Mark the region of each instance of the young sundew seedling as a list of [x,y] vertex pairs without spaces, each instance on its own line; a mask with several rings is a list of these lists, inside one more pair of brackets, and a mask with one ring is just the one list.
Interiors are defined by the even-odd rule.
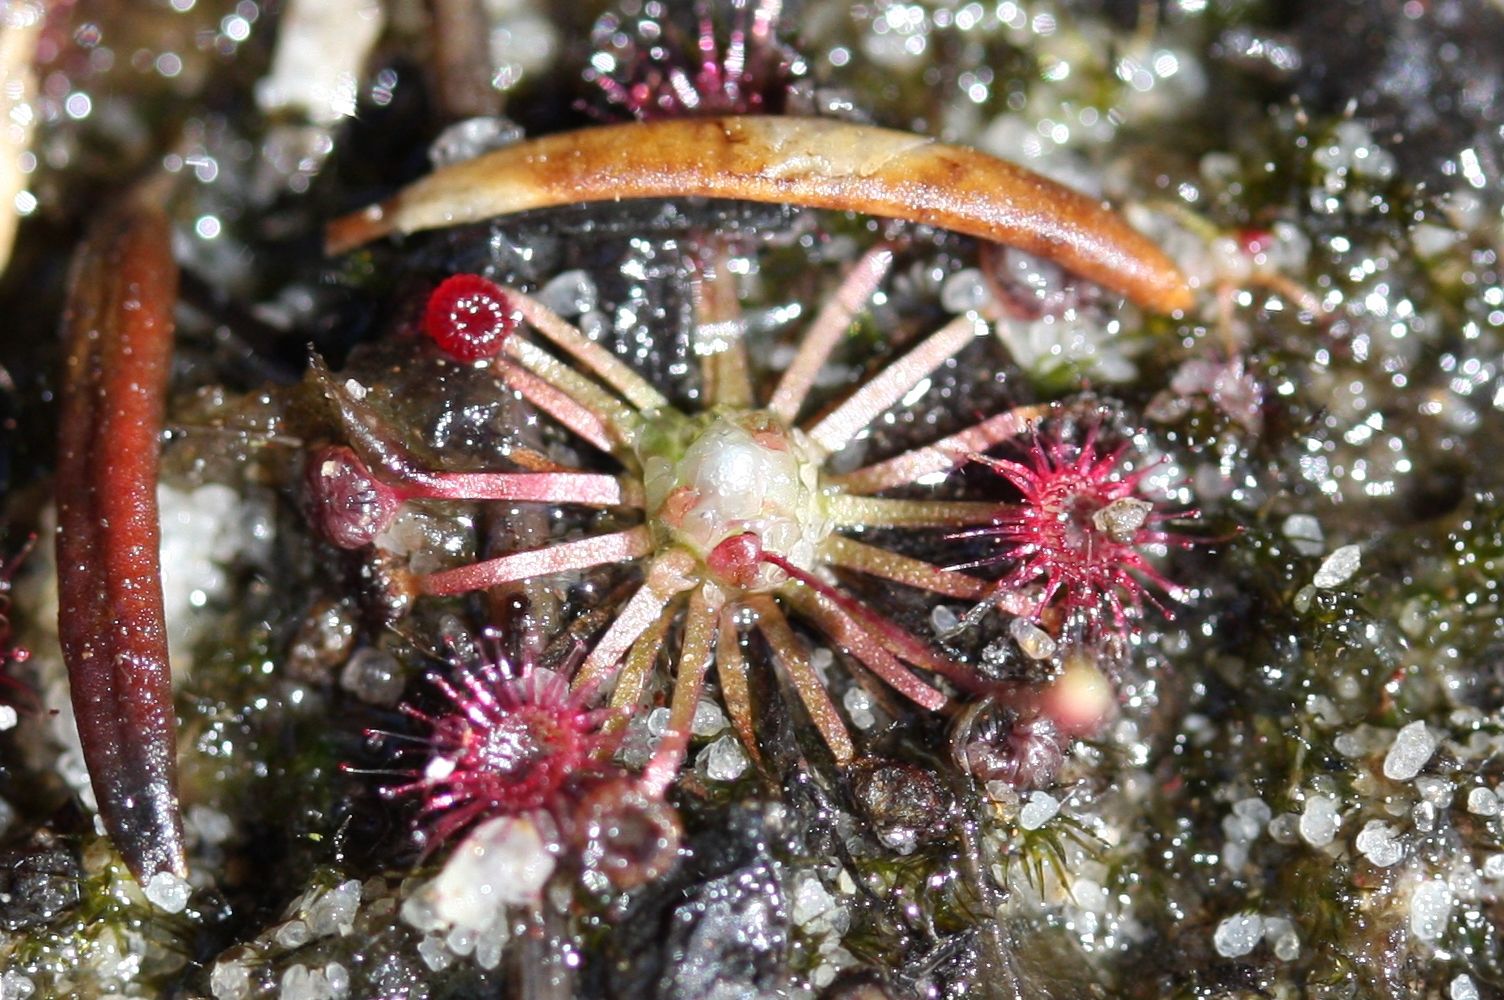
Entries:
[[[536,300],[514,289],[504,293],[526,321],[490,364],[500,382],[586,443],[615,457],[625,471],[610,476],[552,465],[545,471],[445,474],[421,470],[378,430],[380,424],[350,386],[320,368],[315,373],[353,445],[314,456],[314,506],[339,527],[343,510],[388,520],[396,507],[386,502],[339,504],[343,496],[500,500],[636,510],[642,520],[633,526],[420,575],[415,584],[422,593],[443,597],[604,565],[638,562],[644,579],[590,650],[573,681],[576,690],[610,689],[614,708],[636,709],[644,698],[650,671],[675,622],[681,637],[667,732],[645,772],[645,787],[662,792],[680,769],[708,672],[714,664],[723,701],[742,743],[757,756],[743,630],[759,632],[838,763],[847,764],[857,753],[840,714],[789,621],[790,613],[811,624],[867,671],[923,709],[941,710],[948,695],[915,669],[970,690],[982,686],[983,678],[862,603],[837,582],[833,570],[855,571],[951,598],[978,602],[995,589],[983,580],[858,540],[855,535],[877,528],[967,529],[993,525],[999,508],[993,503],[882,497],[877,494],[945,473],[981,451],[1024,432],[1040,408],[1002,412],[923,447],[851,471],[836,472],[830,460],[934,371],[987,331],[974,316],[956,316],[818,416],[801,420],[822,367],[890,266],[893,252],[882,246],[863,256],[800,338],[795,356],[763,399],[752,386],[735,295],[699,293],[700,322],[727,333],[720,351],[704,356],[704,408],[691,412],[676,407],[636,372]],[[996,594],[993,601],[1016,614],[1032,606],[1023,595]],[[369,525],[353,535],[375,537]]]
[[542,850],[606,876],[619,888],[629,888],[655,878],[672,864],[679,842],[678,822],[671,807],[609,760],[621,733],[607,725],[620,711],[590,707],[596,690],[590,685],[571,687],[566,674],[539,667],[525,657],[519,667],[505,661],[492,641],[487,651],[429,679],[443,698],[439,708],[425,711],[405,702],[401,709],[427,731],[416,738],[374,731],[376,739],[402,741],[401,758],[415,766],[398,772],[405,780],[382,789],[387,798],[419,800],[419,837],[428,852],[499,817],[529,823]]
[[782,0],[731,0],[726,41],[722,44],[716,23],[715,6],[705,0],[695,0],[693,35],[686,34],[664,9],[662,16],[622,17],[607,13],[592,31],[595,52],[583,76],[598,87],[608,104],[641,121],[721,114],[780,113],[785,109],[791,83],[806,70],[802,59],[779,44],[776,33]]
[[388,787],[384,792],[391,797],[420,796],[431,846],[440,845],[484,816],[525,814],[551,806],[565,781],[581,772],[614,742],[603,729],[612,712],[588,707],[592,690],[571,691],[567,678],[550,670],[526,665],[515,671],[495,658],[459,668],[452,679],[435,675],[430,680],[447,702],[442,711],[429,713],[404,702],[402,710],[429,729],[423,748],[427,759],[408,783]]
[[1154,465],[1125,469],[1126,442],[1103,451],[1098,428],[1093,425],[1079,444],[1037,433],[1021,461],[976,454],[975,461],[999,474],[1019,493],[1019,501],[999,506],[993,524],[963,532],[967,536],[998,540],[997,551],[967,566],[1000,565],[1007,567],[991,598],[1025,592],[1038,594],[1031,615],[1037,619],[1051,609],[1063,620],[1059,631],[1093,638],[1108,630],[1124,633],[1132,629],[1146,602],[1165,611],[1152,592],[1157,589],[1179,600],[1184,592],[1155,569],[1144,552],[1148,548],[1193,545],[1195,540],[1164,529],[1166,523],[1194,518],[1195,511],[1162,512],[1145,494],[1141,484]]

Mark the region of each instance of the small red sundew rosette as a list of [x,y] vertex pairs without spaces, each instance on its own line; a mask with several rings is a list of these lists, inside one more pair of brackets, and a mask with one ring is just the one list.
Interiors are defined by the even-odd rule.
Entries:
[[1197,540],[1164,529],[1165,522],[1195,518],[1196,511],[1163,512],[1144,496],[1140,484],[1153,465],[1126,472],[1122,465],[1127,443],[1103,450],[1099,444],[1098,428],[1091,428],[1081,444],[1037,436],[1021,462],[975,454],[974,460],[1004,477],[1021,494],[1018,502],[1002,505],[992,525],[959,533],[957,537],[993,537],[1000,543],[998,552],[966,565],[1012,564],[997,585],[999,593],[1040,586],[1035,615],[1052,606],[1084,627],[1088,634],[1101,634],[1104,630],[1131,631],[1146,602],[1169,614],[1155,597],[1156,590],[1178,599],[1183,590],[1156,570],[1141,549],[1153,546],[1191,547]]
[[526,663],[515,669],[497,656],[462,665],[450,678],[434,675],[429,680],[447,702],[441,710],[431,714],[404,703],[403,712],[428,728],[428,734],[417,741],[423,751],[421,765],[408,773],[409,780],[382,790],[387,797],[416,796],[421,800],[429,850],[490,816],[546,813],[557,806],[562,785],[595,767],[616,739],[604,726],[617,712],[587,707],[594,689],[573,690],[563,675]]

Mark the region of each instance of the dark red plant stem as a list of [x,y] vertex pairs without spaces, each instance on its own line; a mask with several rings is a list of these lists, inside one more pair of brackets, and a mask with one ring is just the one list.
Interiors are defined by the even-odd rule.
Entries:
[[156,490],[178,278],[166,215],[154,207],[128,203],[99,218],[75,257],[62,328],[67,360],[60,390],[61,420],[56,482],[58,515],[59,630],[85,759],[106,829],[134,875],[142,881],[159,872],[187,873],[176,781],[175,723],[160,577]]

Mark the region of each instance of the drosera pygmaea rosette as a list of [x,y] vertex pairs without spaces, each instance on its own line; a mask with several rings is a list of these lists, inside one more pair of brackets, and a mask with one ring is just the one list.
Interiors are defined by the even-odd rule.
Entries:
[[565,867],[597,873],[622,889],[656,878],[673,863],[679,842],[678,819],[664,799],[611,761],[621,733],[607,725],[620,711],[591,707],[595,690],[590,686],[571,688],[568,676],[580,659],[571,655],[558,671],[536,665],[527,654],[515,665],[502,654],[502,641],[491,635],[480,640],[478,653],[449,656],[448,671],[430,673],[428,683],[439,696],[439,706],[425,709],[408,700],[400,708],[424,730],[415,736],[374,730],[372,739],[396,746],[399,781],[382,788],[384,797],[419,802],[416,835],[426,854],[502,816],[524,822],[543,850]]

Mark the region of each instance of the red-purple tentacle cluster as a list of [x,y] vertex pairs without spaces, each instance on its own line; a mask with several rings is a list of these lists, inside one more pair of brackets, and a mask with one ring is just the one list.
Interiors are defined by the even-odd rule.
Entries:
[[1120,466],[1129,446],[1126,442],[1104,451],[1099,446],[1097,429],[1092,428],[1079,446],[1037,435],[1021,461],[978,455],[975,460],[1003,476],[1021,494],[1018,502],[1001,506],[994,525],[965,532],[966,537],[993,537],[1002,542],[1001,550],[970,565],[1011,565],[997,585],[1000,591],[1038,588],[1036,615],[1052,605],[1091,634],[1107,626],[1122,630],[1131,629],[1146,602],[1169,614],[1154,594],[1155,589],[1176,598],[1182,590],[1154,567],[1142,550],[1154,546],[1188,546],[1195,541],[1164,529],[1165,522],[1195,517],[1194,511],[1157,511],[1140,487],[1154,465],[1126,471]]
[[447,703],[442,710],[429,713],[404,704],[403,711],[428,727],[421,751],[425,758],[421,768],[411,772],[412,780],[386,788],[387,796],[421,795],[423,816],[427,826],[427,846],[430,850],[481,820],[492,816],[555,812],[565,783],[599,769],[595,764],[615,742],[603,727],[615,712],[587,707],[594,692],[583,689],[572,691],[564,675],[526,663],[514,673],[498,656],[460,667],[451,677],[433,676],[432,681]]
[[668,16],[645,16],[627,25],[610,16],[596,26],[597,53],[585,78],[600,89],[607,102],[643,121],[704,115],[778,113],[784,110],[788,87],[799,71],[798,61],[777,42],[775,31],[781,8],[780,0],[733,0],[725,45],[721,44],[711,3],[696,2],[694,38],[687,37]]

